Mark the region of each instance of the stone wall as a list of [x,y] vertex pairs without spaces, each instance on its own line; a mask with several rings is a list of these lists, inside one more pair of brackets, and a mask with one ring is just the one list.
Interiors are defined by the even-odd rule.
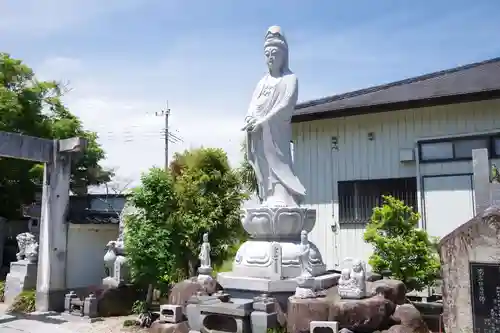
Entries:
[[443,238],[439,244],[439,252],[441,260],[441,267],[443,282],[443,308],[445,329],[447,333],[473,332],[473,323],[471,299],[471,291],[469,265],[470,261],[486,263],[500,263],[500,209],[496,207],[490,207]]

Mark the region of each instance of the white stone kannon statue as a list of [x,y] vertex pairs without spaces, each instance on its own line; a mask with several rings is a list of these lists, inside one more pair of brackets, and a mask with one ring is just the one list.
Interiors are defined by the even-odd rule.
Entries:
[[200,251],[199,255],[200,265],[200,269],[199,267],[200,274],[208,274],[212,271],[210,253],[211,249],[208,238],[208,233],[204,233],[203,236],[203,242]]
[[258,83],[253,94],[245,121],[246,140],[247,157],[256,174],[260,196],[266,206],[297,206],[305,196],[306,190],[293,171],[290,143],[292,139],[292,129],[291,120],[298,97],[298,79],[289,67],[288,45],[280,27],[274,26],[267,30],[264,46],[264,52],[268,68],[268,72]]
[[[319,251],[313,243],[301,244],[301,232],[309,233],[314,227],[316,216],[316,210],[299,206],[306,194],[305,188],[294,172],[291,154],[290,143],[292,136],[291,120],[298,97],[298,79],[289,67],[288,43],[280,27],[272,26],[266,32],[263,49],[268,71],[258,83],[253,94],[243,128],[245,132],[248,161],[255,172],[262,204],[257,207],[243,209],[241,219],[244,228],[252,237],[240,247],[233,263],[233,276],[276,278],[271,272],[281,271],[281,279],[295,278],[301,275],[303,265],[302,252],[307,246],[309,251],[308,270],[312,276],[323,274],[326,269]],[[281,248],[281,270],[273,270],[273,242],[278,243]]]
[[347,268],[342,269],[341,277],[338,282],[338,291],[341,298],[348,299],[360,299],[366,297],[366,278],[364,269],[363,264],[360,260],[355,260],[353,264],[351,269]]

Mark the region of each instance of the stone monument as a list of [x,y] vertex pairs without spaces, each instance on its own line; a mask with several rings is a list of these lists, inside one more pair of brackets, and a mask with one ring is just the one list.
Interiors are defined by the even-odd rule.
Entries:
[[107,275],[103,280],[103,285],[107,287],[117,287],[121,285],[129,283],[129,270],[127,265],[127,261],[125,247],[125,239],[126,235],[125,224],[125,217],[135,212],[135,208],[131,205],[127,203],[124,207],[120,214],[119,221],[119,234],[117,240],[109,241],[107,245],[107,251],[104,257],[104,263],[106,274]]
[[[291,120],[298,97],[298,79],[289,67],[288,44],[280,27],[272,26],[267,31],[264,42],[264,53],[267,64],[268,71],[258,83],[253,94],[243,128],[246,135],[246,145],[248,160],[256,174],[261,205],[257,207],[243,209],[241,219],[243,227],[251,235],[250,240],[241,245],[235,257],[232,272],[219,273],[217,279],[221,286],[231,294],[249,297],[264,293],[284,293],[290,296],[294,294],[297,286],[297,279],[305,268],[313,282],[313,289],[327,285],[330,275],[324,276],[326,268],[318,248],[307,239],[307,234],[313,229],[316,217],[316,210],[299,206],[306,194],[306,189],[293,171],[290,144],[292,137],[292,129]],[[301,243],[302,231],[306,239]]]
[[18,261],[10,263],[10,271],[6,278],[5,289],[5,302],[8,304],[13,302],[16,296],[27,290],[32,290],[36,288],[37,277],[38,247],[39,249],[38,236],[39,238],[38,231],[34,226],[31,219],[28,227],[30,231],[19,234],[16,237],[18,244],[19,251],[16,255]]

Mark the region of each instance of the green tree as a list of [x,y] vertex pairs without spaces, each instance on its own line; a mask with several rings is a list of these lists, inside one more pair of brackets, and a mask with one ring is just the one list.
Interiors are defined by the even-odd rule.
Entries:
[[245,197],[237,173],[230,168],[225,152],[219,149],[202,148],[176,154],[168,170],[154,168],[142,176],[140,186],[133,190],[129,200],[139,210],[126,219],[126,244],[132,276],[135,281],[143,285],[167,284],[195,274],[199,263],[198,256],[204,232],[209,234],[213,266],[218,266],[232,254],[233,245],[242,238],[244,233],[241,225],[239,212],[241,203]]
[[[50,139],[61,139],[78,136],[88,139],[88,149],[72,164],[71,189],[75,192],[80,193],[89,185],[96,185],[109,181],[113,172],[104,170],[97,163],[105,157],[104,152],[97,142],[97,137],[95,133],[84,130],[80,120],[68,111],[62,101],[62,97],[65,91],[65,87],[56,81],[39,81],[32,70],[20,60],[12,58],[8,53],[0,53],[0,131],[14,132],[34,136]],[[1,158],[0,163],[0,199],[2,203],[0,207],[0,216],[11,217],[18,217],[21,204],[32,203],[35,191],[41,182],[44,166],[30,161]]]
[[406,205],[402,201],[390,196],[383,196],[383,206],[374,209],[373,214],[364,234],[364,240],[374,246],[374,253],[370,256],[369,263],[378,274],[389,270],[394,278],[403,281],[409,290],[421,290],[425,287],[433,285],[439,275],[440,265],[435,245],[435,240],[431,240],[426,231],[418,228],[419,213],[413,212],[413,208]]
[[231,247],[245,236],[240,220],[240,210],[242,202],[247,196],[244,194],[240,178],[235,170],[231,169],[225,152],[221,149],[201,148],[175,155],[171,168],[175,181],[175,190],[178,202],[178,208],[175,220],[176,228],[178,232],[176,239],[176,248],[178,252],[178,256],[183,258],[178,263],[180,269],[190,276],[195,274],[198,263],[198,251],[200,247],[203,233],[209,233],[213,266],[218,266],[231,255]]
[[246,141],[243,141],[241,145],[241,151],[243,154],[243,159],[240,164],[237,170],[239,176],[241,180],[244,187],[251,193],[255,193],[259,198],[259,191],[256,177],[255,172],[252,167],[248,161],[247,151],[246,146]]
[[149,285],[158,285],[170,283],[175,271],[176,253],[173,248],[175,244],[174,240],[177,231],[173,228],[172,218],[175,214],[177,207],[177,203],[174,191],[173,179],[170,173],[158,168],[153,168],[141,176],[141,185],[133,190],[128,200],[137,209],[135,213],[126,216],[125,223],[127,236],[125,245],[128,255],[128,262],[133,280],[144,286]]

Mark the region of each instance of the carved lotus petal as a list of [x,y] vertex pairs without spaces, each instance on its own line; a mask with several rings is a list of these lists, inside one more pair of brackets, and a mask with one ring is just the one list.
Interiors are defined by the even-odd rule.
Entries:
[[315,210],[298,207],[277,207],[275,208],[263,207],[257,208],[249,208],[242,211],[241,219],[244,229],[251,235],[255,237],[298,237],[303,229],[309,233],[313,228],[315,223],[316,215]]

